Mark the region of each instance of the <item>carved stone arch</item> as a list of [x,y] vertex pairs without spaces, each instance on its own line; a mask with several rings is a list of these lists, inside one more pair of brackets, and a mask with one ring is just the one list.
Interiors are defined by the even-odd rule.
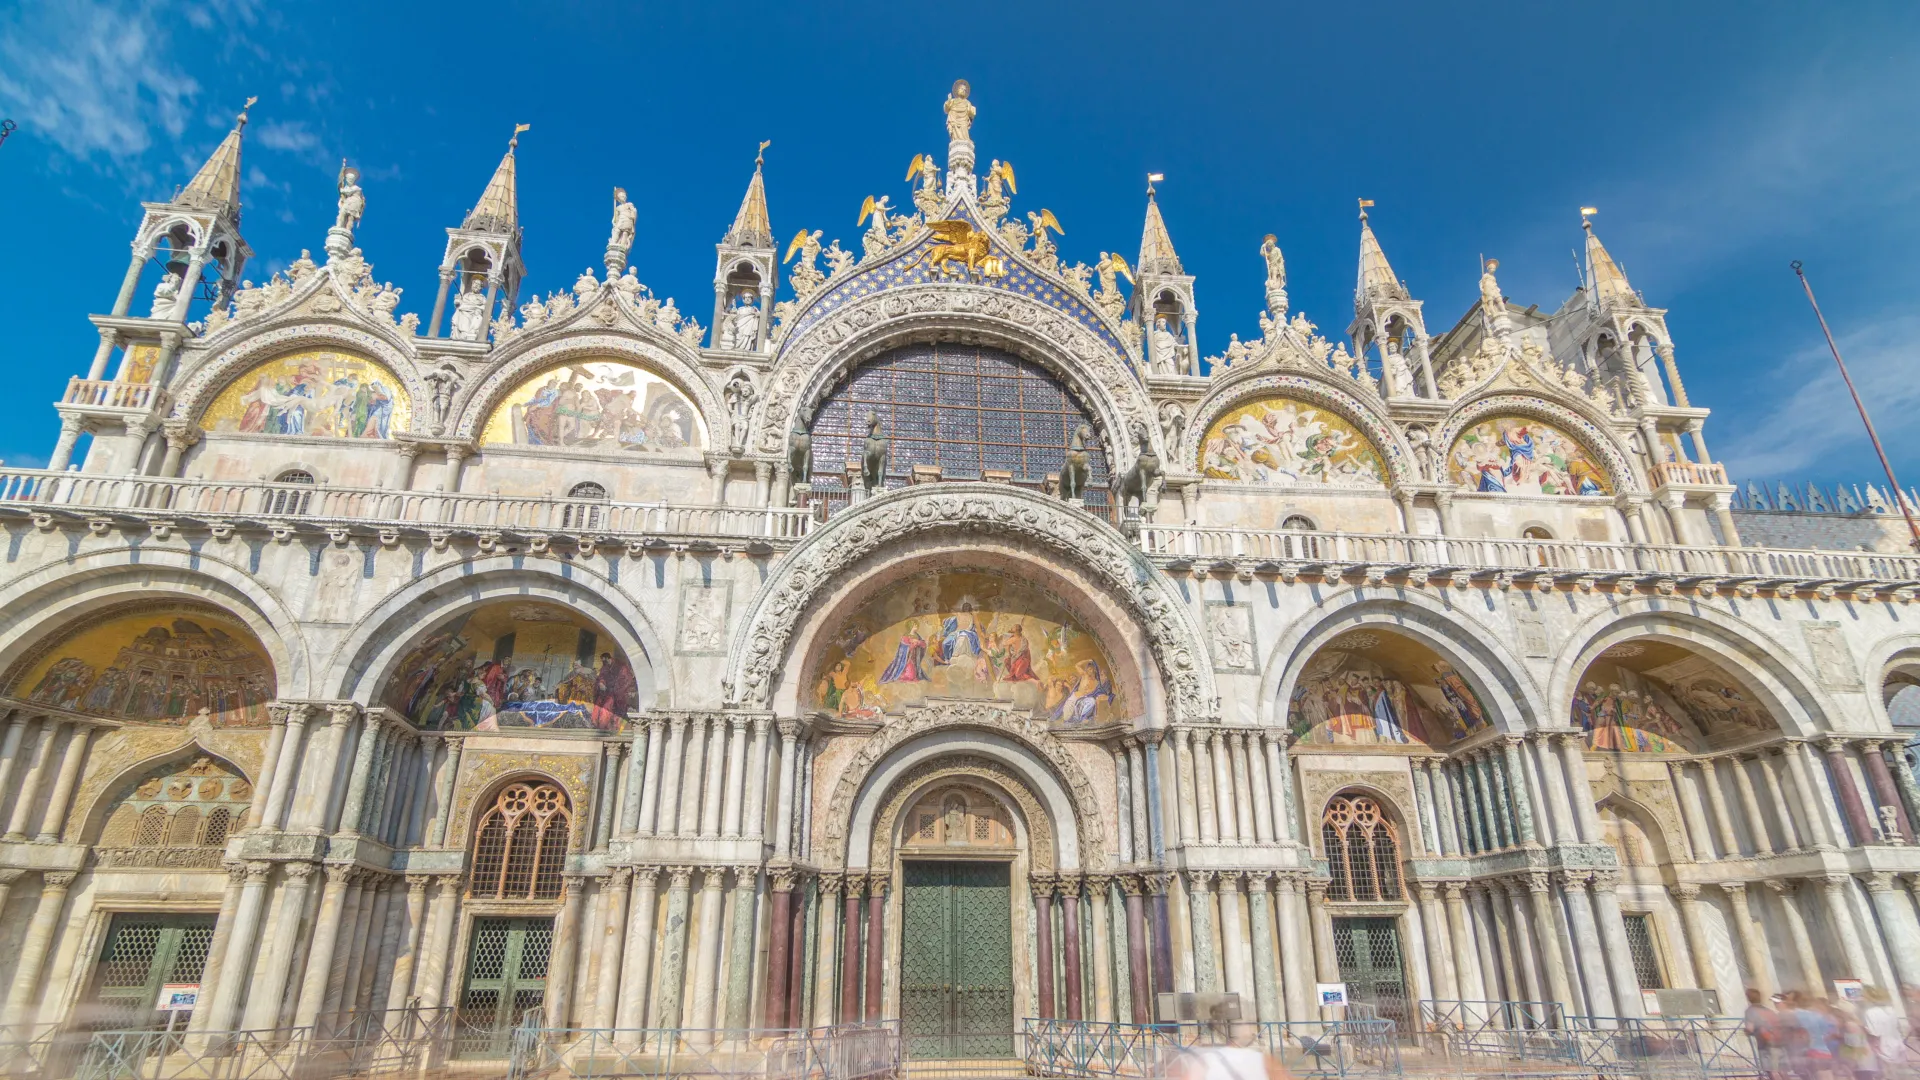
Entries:
[[[1327,643],[1355,629],[1368,628],[1400,634],[1425,646],[1460,672],[1493,715],[1495,728],[1509,732],[1564,726],[1558,718],[1567,714],[1547,711],[1548,698],[1500,634],[1445,599],[1437,600],[1418,589],[1354,586],[1333,591],[1320,602],[1311,616],[1295,620],[1275,643],[1264,666],[1259,709],[1262,724],[1284,727],[1288,721],[1286,710],[1302,670]],[[1475,590],[1468,595],[1476,599],[1482,595]]]
[[166,235],[176,225],[185,227],[194,239],[188,250],[209,246],[213,238],[203,223],[188,215],[177,213],[169,213],[147,219],[140,231],[139,241],[141,246],[152,245],[156,247],[158,240]]
[[1544,386],[1524,393],[1499,388],[1459,401],[1432,438],[1437,473],[1444,470],[1458,436],[1474,423],[1502,415],[1526,415],[1564,428],[1604,462],[1615,494],[1645,491],[1645,485],[1631,464],[1632,457],[1620,436],[1614,430],[1612,421],[1586,402]]
[[735,631],[730,647],[724,688],[729,704],[765,708],[773,691],[776,667],[785,662],[795,627],[820,591],[868,556],[906,537],[949,534],[963,540],[970,533],[991,532],[1016,538],[1082,567],[1135,616],[1144,632],[1163,680],[1173,719],[1191,722],[1212,717],[1218,710],[1212,670],[1190,610],[1164,576],[1112,526],[1056,499],[1003,484],[954,483],[900,488],[863,501],[828,521],[776,562]]
[[1329,410],[1355,426],[1372,441],[1387,466],[1387,488],[1421,481],[1418,469],[1398,428],[1388,419],[1379,403],[1338,384],[1329,371],[1326,376],[1314,371],[1279,373],[1267,367],[1231,373],[1218,381],[1194,408],[1182,437],[1177,460],[1181,467],[1199,472],[1203,438],[1215,420],[1233,408],[1264,397],[1294,397]]
[[1667,601],[1659,597],[1629,597],[1597,612],[1577,625],[1558,652],[1566,661],[1557,665],[1546,696],[1554,718],[1570,718],[1574,694],[1589,667],[1610,647],[1625,642],[1659,638],[1698,653],[1717,664],[1756,696],[1786,735],[1809,735],[1850,726],[1833,722],[1843,714],[1787,643],[1765,638],[1753,625],[1700,602]]
[[77,621],[133,603],[172,600],[213,606],[247,627],[273,663],[277,694],[282,697],[307,696],[312,672],[310,649],[297,617],[255,577],[223,557],[223,548],[242,546],[232,541],[206,545],[199,553],[148,545],[138,549],[139,564],[129,562],[137,549],[123,546],[98,550],[25,573],[0,584],[0,655],[17,658],[6,667],[10,672],[31,649],[53,642]]
[[[259,733],[245,734],[235,730],[219,730],[195,724],[186,728],[165,728],[145,725],[129,726],[99,734],[89,748],[89,759],[103,765],[90,771],[78,785],[61,832],[62,842],[95,843],[104,824],[109,806],[138,777],[166,766],[188,762],[200,755],[215,759],[258,788],[263,746]],[[231,830],[238,832],[242,823],[235,821]]]
[[[1673,879],[1672,863],[1687,859],[1688,848],[1684,840],[1683,823],[1676,818],[1671,806],[1663,814],[1638,795],[1617,787],[1596,797],[1595,808],[1597,814],[1610,811],[1617,816],[1629,819],[1658,847],[1649,853],[1647,862],[1637,864],[1627,857],[1629,853],[1615,849],[1621,868],[1629,870],[1636,865],[1652,869],[1653,875],[1634,882],[1640,884],[1658,883],[1658,879]],[[1603,834],[1601,842],[1608,842]]]
[[474,842],[474,823],[501,791],[514,782],[553,783],[564,792],[568,801],[570,851],[582,850],[590,838],[591,779],[597,756],[593,754],[557,754],[495,751],[487,748],[484,739],[477,739],[464,750],[452,800],[453,813],[447,835],[458,840],[462,853],[470,859]]
[[1364,796],[1375,801],[1392,827],[1404,860],[1427,854],[1417,823],[1417,815],[1410,809],[1416,805],[1413,789],[1405,774],[1400,772],[1352,770],[1333,771],[1307,770],[1302,773],[1303,804],[1310,809],[1302,825],[1309,835],[1306,839],[1315,855],[1326,857],[1320,826],[1329,806],[1335,798]]
[[1020,776],[995,758],[971,754],[937,757],[914,768],[893,783],[874,817],[866,866],[870,868],[890,868],[899,827],[899,817],[914,801],[941,785],[954,781],[967,782],[991,792],[998,800],[1017,812],[1033,873],[1054,873],[1059,869],[1053,823],[1044,806]]
[[1000,289],[959,283],[905,286],[858,297],[786,339],[763,388],[751,448],[764,456],[783,453],[795,409],[809,414],[840,379],[867,360],[899,345],[932,340],[977,343],[1003,348],[1042,366],[1066,385],[1094,417],[1113,462],[1130,463],[1139,448],[1135,432],[1145,430],[1149,444],[1158,446],[1160,438],[1151,400],[1131,368],[1131,362],[1080,321],[1039,300]]
[[664,706],[668,697],[665,644],[633,598],[583,560],[546,562],[505,555],[451,563],[412,581],[379,601],[348,630],[320,668],[319,679],[328,696],[371,705],[389,673],[417,640],[460,611],[514,599],[546,600],[572,609],[608,633],[626,654],[638,686],[636,708]]
[[989,757],[1012,771],[1045,807],[1056,842],[1054,856],[1065,869],[1097,870],[1111,864],[1098,796],[1084,772],[1045,725],[1028,714],[990,703],[943,701],[907,709],[903,719],[891,723],[866,741],[844,766],[827,803],[821,827],[824,841],[819,847],[825,862],[835,868],[852,865],[872,850],[871,833],[882,800],[902,779],[883,775],[890,769],[905,773],[922,763],[949,760],[955,755]]
[[509,393],[540,373],[569,361],[602,360],[626,362],[648,370],[669,382],[699,410],[709,444],[714,443],[714,432],[727,430],[727,413],[718,393],[692,353],[681,343],[657,332],[651,336],[643,330],[594,327],[564,328],[550,332],[543,326],[514,337],[487,368],[470,380],[450,405],[449,424],[455,437],[477,440],[486,421]]
[[[219,347],[192,359],[174,385],[175,402],[171,416],[196,421],[224,390],[257,366],[304,349],[331,348],[369,359],[390,371],[408,394],[411,405],[410,431],[422,434],[431,423],[431,388],[420,376],[412,349],[403,344],[397,333],[350,322],[345,312],[358,310],[349,305],[336,316],[321,316],[287,307],[276,317],[243,320],[229,325],[215,339]],[[307,279],[330,276],[316,270]]]
[[1894,635],[1875,642],[1866,649],[1862,670],[1872,681],[1867,687],[1878,724],[1882,729],[1891,729],[1892,723],[1888,710],[1893,695],[1905,686],[1920,686],[1920,633]]

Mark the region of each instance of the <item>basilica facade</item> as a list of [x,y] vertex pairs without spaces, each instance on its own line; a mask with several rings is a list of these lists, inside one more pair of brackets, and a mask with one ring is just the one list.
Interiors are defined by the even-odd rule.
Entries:
[[1248,1018],[1319,1019],[1324,983],[1412,1028],[1425,1002],[1526,1001],[1565,1017],[1740,1010],[1744,990],[1920,983],[1920,791],[1887,702],[1920,677],[1915,555],[1794,543],[1798,517],[1769,510],[1765,544],[1743,543],[1734,485],[1711,457],[1666,327],[1584,220],[1585,283],[1553,311],[1506,299],[1489,260],[1476,306],[1433,336],[1361,208],[1352,320],[1325,332],[1289,305],[1282,235],[1246,253],[1267,302],[1214,356],[1197,348],[1198,296],[1149,184],[1139,253],[1068,261],[1055,209],[1021,204],[1012,164],[976,158],[969,87],[946,100],[946,155],[914,154],[906,190],[869,197],[854,239],[774,232],[762,160],[717,248],[710,328],[642,283],[632,240],[645,211],[616,191],[604,266],[541,298],[524,289],[513,145],[449,238],[430,315],[406,314],[353,235],[371,200],[350,167],[322,251],[254,284],[239,218],[245,115],[185,189],[146,208],[89,368],[69,381],[49,469],[0,469],[0,980],[8,1023],[35,1028],[153,1027],[164,990],[198,1031],[330,1027],[392,1009],[448,1010],[478,1057],[533,1008],[554,1028],[792,1028],[896,1017],[920,1057],[1005,1056],[1024,1017],[1148,1022],[1166,993],[1234,994]]

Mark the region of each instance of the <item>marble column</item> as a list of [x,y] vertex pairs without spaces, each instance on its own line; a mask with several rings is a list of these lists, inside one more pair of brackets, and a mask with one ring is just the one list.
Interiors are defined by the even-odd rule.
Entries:
[[38,793],[48,767],[52,749],[59,736],[59,723],[51,718],[43,718],[40,723],[29,766],[17,792],[4,836],[0,836],[6,842],[23,843],[28,840],[27,830],[31,823],[31,816],[36,806]]
[[421,1009],[436,1009],[443,999],[451,955],[456,913],[460,899],[461,885],[457,875],[437,875],[433,899],[427,916],[428,928],[421,962],[418,966],[416,976],[417,995]]
[[1474,811],[1472,788],[1468,782],[1463,759],[1459,761],[1443,761],[1440,767],[1453,809],[1457,828],[1456,837],[1462,854],[1471,855],[1483,850],[1477,827],[1477,817]]
[[814,1009],[811,1025],[817,1027],[833,1026],[837,1017],[836,976],[839,970],[840,933],[843,910],[841,899],[843,879],[836,875],[826,874],[819,878],[818,944],[813,997]]
[[1431,996],[1436,999],[1464,1000],[1464,995],[1458,990],[1457,976],[1449,960],[1447,942],[1448,933],[1439,909],[1439,889],[1436,884],[1422,881],[1414,885],[1422,928],[1431,988]]
[[1221,982],[1218,959],[1213,949],[1213,905],[1212,888],[1215,872],[1208,870],[1190,870],[1185,874],[1193,928],[1192,948],[1196,975],[1195,987],[1198,992],[1208,993],[1221,991]]
[[1215,783],[1215,771],[1212,766],[1207,738],[1202,737],[1194,740],[1193,751],[1194,792],[1198,821],[1199,843],[1211,844],[1219,841],[1218,824],[1214,795]]
[[1469,928],[1465,886],[1461,883],[1449,881],[1443,887],[1448,936],[1458,984],[1459,1000],[1487,1000],[1491,996],[1483,984],[1484,977],[1480,970],[1479,956]]
[[1687,764],[1682,761],[1669,761],[1667,765],[1670,785],[1680,812],[1694,861],[1704,863],[1715,861],[1715,848],[1706,824],[1704,812],[1699,803],[1698,794],[1686,772]]
[[1898,830],[1897,840],[1912,844],[1914,837],[1906,806],[1896,789],[1885,759],[1883,744],[1865,740],[1861,745],[1861,759],[1878,807],[1891,807]]
[[1530,942],[1543,962],[1547,989],[1553,999],[1570,1009],[1577,1004],[1571,986],[1553,912],[1554,900],[1551,894],[1551,881],[1546,873],[1531,873],[1526,876],[1525,883],[1529,896],[1534,933]]
[[1441,853],[1449,857],[1463,854],[1452,789],[1444,758],[1427,758],[1423,763],[1424,771],[1428,778],[1436,806],[1436,823],[1441,842]]
[[294,1027],[308,1027],[314,1025],[324,1004],[343,915],[342,905],[353,868],[348,864],[330,864],[325,867],[325,883],[318,912],[314,922],[304,976],[293,1019]]
[[1769,879],[1764,883],[1775,895],[1780,904],[1800,970],[1805,989],[1816,996],[1826,996],[1823,990],[1824,982],[1815,951],[1800,908],[1794,882],[1780,879]]
[[790,868],[774,868],[770,874],[771,890],[765,1015],[764,1026],[771,1028],[783,1028],[788,1026],[787,976],[792,945],[792,893],[797,876]]
[[10,1018],[27,1017],[30,1009],[37,1018],[46,1003],[39,991],[42,971],[54,937],[60,926],[68,893],[78,874],[67,872],[49,872],[42,875],[42,891],[28,924],[25,936],[16,947],[17,962],[14,979],[6,1002],[5,1015]]
[[668,893],[662,939],[658,983],[655,990],[655,999],[648,1027],[685,1027],[682,1005],[684,998],[690,911],[690,887],[695,868],[687,866],[668,867]]
[[[13,776],[22,759],[21,747],[30,719],[24,711],[15,710],[11,714],[4,739],[0,744],[0,794],[11,790]],[[271,751],[271,735],[268,746]]]
[[[1299,877],[1295,874],[1278,874],[1274,883],[1276,918],[1279,925],[1280,977],[1280,997],[1284,1018],[1291,1021],[1302,1021],[1318,1018],[1318,1012],[1312,1007],[1312,951],[1302,943],[1301,931],[1308,919],[1302,915]],[[1313,930],[1308,926],[1310,942]]]
[[[647,1007],[652,979],[651,963],[655,939],[655,924],[658,905],[657,890],[660,867],[643,866],[633,869],[637,886],[633,891],[623,960],[619,965],[621,983],[617,1001],[614,1027],[625,1030],[644,1028],[649,1024]],[[648,725],[657,731],[659,724]]]
[[677,804],[676,831],[678,835],[689,837],[700,835],[703,782],[706,778],[708,735],[711,717],[704,715],[696,715],[689,718],[683,740],[679,766],[676,771],[680,774]]
[[638,835],[649,835],[658,831],[661,796],[662,770],[667,724],[666,718],[656,716],[646,723],[646,744],[642,774],[641,800],[637,829]]
[[[1489,979],[1489,1000],[1527,1000],[1536,997],[1521,981],[1514,959],[1513,940],[1506,903],[1505,891],[1496,882],[1488,881],[1475,888],[1486,913],[1480,920],[1488,932],[1482,936],[1482,950],[1489,962],[1488,969],[1497,972],[1497,979]],[[1494,983],[1498,984],[1499,994],[1492,993]]]
[[719,996],[718,971],[723,941],[723,893],[726,870],[722,867],[708,867],[705,871],[703,885],[700,891],[693,986],[694,1007],[691,1025],[699,1030],[716,1028],[716,1015]]
[[[1541,958],[1557,959],[1557,950],[1550,951],[1541,945],[1549,939],[1551,923],[1545,923],[1537,934],[1529,915],[1533,891],[1532,881],[1523,882],[1509,881],[1502,883],[1512,926],[1510,937],[1519,974],[1531,1000],[1567,1002],[1568,997],[1561,989],[1542,980],[1540,969]],[[1566,975],[1562,966],[1559,970],[1559,982],[1564,986]]]
[[1920,987],[1920,936],[1916,935],[1915,915],[1907,897],[1895,888],[1894,875],[1887,872],[1871,872],[1865,878],[1867,890],[1884,934],[1888,953],[1900,984]]
[[861,927],[862,900],[865,889],[865,878],[859,875],[849,873],[845,880],[844,914],[842,934],[842,965],[840,1023],[854,1023],[861,1019],[860,1001],[862,936]]
[[261,824],[270,829],[282,828],[303,753],[306,727],[316,707],[303,704],[282,705],[287,714],[286,733],[283,739],[275,770],[270,779],[270,787]]
[[1781,838],[1786,850],[1795,851],[1811,844],[1802,834],[1796,819],[1794,802],[1787,797],[1780,775],[1783,766],[1783,756],[1778,747],[1759,751],[1755,756],[1761,765],[1761,775],[1767,791],[1768,800],[1775,810],[1782,834]]
[[1061,907],[1062,965],[1066,1019],[1079,1021],[1087,1018],[1084,1010],[1079,901],[1080,882],[1076,876],[1064,875],[1058,880],[1058,893]]
[[[756,927],[759,896],[759,866],[749,864],[735,867],[727,961],[726,1008],[717,1026],[736,1031],[754,1026],[751,1010],[753,990],[753,963],[757,952]],[[807,1022],[802,1018],[792,1026],[805,1027]],[[797,1004],[794,1012],[801,1011]]]
[[1122,865],[1132,865],[1135,861],[1134,833],[1139,824],[1135,820],[1131,790],[1131,775],[1128,761],[1130,753],[1135,753],[1131,746],[1131,739],[1116,743],[1110,749],[1114,770],[1117,812],[1118,816],[1116,834],[1118,863]]
[[1785,849],[1775,846],[1769,834],[1763,813],[1746,766],[1747,756],[1732,753],[1725,760],[1734,778],[1736,791],[1756,852],[1763,855]]
[[[780,771],[775,820],[774,847],[774,859],[785,859],[790,856],[794,829],[794,809],[797,786],[797,740],[800,729],[798,721],[783,718],[777,724],[780,740]],[[852,1022],[853,1016],[843,1017],[843,1022]]]
[[1228,870],[1218,872],[1216,893],[1219,911],[1221,948],[1223,954],[1218,961],[1226,992],[1239,994],[1243,1003],[1251,996],[1252,986],[1246,958],[1249,940],[1240,912],[1240,872]]
[[1480,750],[1473,753],[1471,758],[1475,772],[1486,793],[1490,840],[1495,849],[1505,849],[1516,844],[1511,834],[1507,794],[1499,758],[1490,751]]
[[1276,839],[1299,841],[1292,786],[1289,756],[1286,751],[1286,734],[1278,731],[1263,731],[1261,737],[1265,746],[1275,821]]
[[1503,738],[1500,743],[1503,748],[1513,811],[1518,831],[1519,842],[1523,845],[1533,845],[1538,843],[1534,811],[1527,771],[1522,762],[1519,740],[1515,738]]
[[1273,877],[1273,871],[1255,870],[1246,873],[1251,933],[1253,986],[1257,1019],[1262,1022],[1277,1022],[1285,1019],[1285,1013],[1280,1003],[1280,986],[1276,971],[1276,952],[1269,887]]
[[1722,882],[1717,885],[1727,896],[1731,910],[1730,920],[1747,970],[1747,982],[1770,996],[1781,989],[1770,960],[1770,955],[1760,929],[1756,924],[1750,906],[1746,883],[1740,882]]
[[1875,831],[1861,798],[1848,764],[1845,741],[1838,738],[1830,738],[1823,741],[1822,747],[1826,756],[1830,777],[1855,847],[1874,842]]
[[1191,731],[1181,726],[1172,732],[1176,767],[1176,791],[1178,811],[1178,832],[1183,846],[1192,844],[1199,839],[1196,781],[1196,771],[1191,744]]
[[1722,786],[1720,782],[1717,757],[1700,760],[1700,782],[1705,791],[1714,826],[1716,843],[1721,857],[1730,858],[1740,856],[1741,850],[1726,803]]
[[[1334,947],[1331,917],[1326,906],[1327,881],[1309,878],[1305,883],[1310,930],[1312,934],[1316,982],[1338,982],[1338,965]],[[1322,1015],[1316,1011],[1301,1019],[1315,1018]]]
[[1463,780],[1470,794],[1470,811],[1474,824],[1476,850],[1482,852],[1496,850],[1500,845],[1492,825],[1491,800],[1483,772],[1478,765],[1478,754],[1468,753],[1461,758],[1459,765]]
[[[1910,829],[1913,821],[1920,820],[1920,781],[1916,781],[1913,768],[1907,757],[1906,744],[1897,740],[1883,745],[1890,758],[1896,783],[1907,817]],[[0,777],[0,790],[4,790],[4,779]]]
[[75,722],[68,725],[69,734],[63,751],[58,775],[36,837],[34,842],[51,844],[60,842],[69,810],[69,806],[93,730],[91,725]]
[[768,791],[768,767],[770,744],[771,718],[757,715],[752,721],[753,730],[747,776],[747,785],[742,834],[753,839],[764,835],[766,798]]
[[[590,1025],[597,1028],[613,1028],[616,1024],[619,1001],[620,967],[619,958],[624,957],[626,923],[631,904],[631,884],[633,873],[632,867],[617,867],[611,872],[601,892],[602,924],[601,941],[595,951],[600,960]],[[410,907],[413,879],[409,877]]]
[[865,972],[865,997],[866,1021],[873,1022],[883,1018],[885,941],[884,930],[887,893],[891,877],[881,872],[869,875],[868,884]]
[[1121,1022],[1116,1004],[1113,966],[1112,923],[1110,912],[1110,895],[1113,879],[1107,875],[1090,874],[1084,879],[1092,945],[1094,1002],[1087,1018],[1107,1022]]
[[1034,908],[1036,997],[1038,1016],[1042,1019],[1057,1018],[1055,995],[1056,962],[1053,941],[1052,899],[1054,884],[1051,878],[1044,875],[1032,875],[1029,879]]
[[1172,952],[1171,917],[1169,895],[1172,875],[1167,873],[1154,873],[1142,876],[1149,890],[1153,930],[1151,948],[1152,981],[1157,992],[1172,992],[1176,984]]
[[1618,870],[1599,870],[1593,874],[1593,905],[1614,992],[1616,1015],[1632,1018],[1644,1016],[1644,1010],[1617,894],[1619,875]]
[[1829,873],[1821,877],[1822,894],[1830,928],[1838,938],[1849,970],[1848,977],[1869,981],[1872,979],[1872,969],[1861,941],[1850,900],[1851,878],[1849,874]]
[[1228,734],[1227,741],[1231,758],[1236,830],[1237,840],[1243,844],[1253,843],[1257,839],[1250,787],[1251,771],[1247,758],[1247,736],[1244,730]]
[[563,877],[562,904],[553,935],[545,999],[547,1022],[553,1027],[575,1027],[573,1001],[575,986],[575,972],[583,930],[586,877],[578,874],[568,874]]
[[1151,1021],[1153,996],[1143,896],[1144,886],[1140,879],[1131,874],[1119,878],[1124,897],[1126,914],[1129,997],[1132,1023],[1145,1024]]
[[1153,794],[1147,779],[1149,756],[1158,753],[1157,747],[1147,744],[1138,739],[1129,739],[1127,748],[1128,792],[1131,822],[1131,838],[1133,858],[1135,862],[1147,862],[1155,858],[1152,833],[1153,809],[1150,800]]
[[1668,888],[1677,908],[1686,942],[1689,960],[1695,986],[1702,989],[1718,989],[1718,982],[1709,942],[1699,909],[1699,885],[1692,883],[1678,883]]
[[712,716],[709,721],[705,753],[705,771],[699,823],[700,836],[710,838],[721,835],[723,820],[723,799],[726,779],[729,719],[737,719],[724,716]]
[[1254,840],[1265,845],[1274,842],[1277,837],[1272,812],[1273,803],[1271,782],[1267,768],[1263,733],[1255,732],[1249,741],[1246,735],[1241,735],[1242,753],[1248,765],[1253,814]]
[[278,906],[264,934],[267,950],[266,959],[256,977],[247,988],[247,1003],[242,1022],[246,1028],[255,1030],[276,1027],[296,944],[301,942],[298,927],[310,882],[317,868],[314,863],[290,862],[283,865]]
[[[389,1011],[404,1008],[414,995],[415,973],[420,964],[422,943],[426,926],[426,890],[433,880],[429,874],[408,874],[405,878],[407,893],[405,909],[406,935],[404,947],[395,961],[389,993],[384,1007]],[[604,966],[618,968],[609,959]]]
[[1605,842],[1592,792],[1583,753],[1584,733],[1572,732],[1556,735],[1566,771],[1570,797],[1581,833],[1581,839],[1589,843]]

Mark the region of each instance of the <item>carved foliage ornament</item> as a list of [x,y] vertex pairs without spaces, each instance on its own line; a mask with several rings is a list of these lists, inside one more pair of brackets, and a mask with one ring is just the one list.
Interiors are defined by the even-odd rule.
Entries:
[[868,500],[829,521],[781,559],[733,641],[726,690],[730,704],[764,709],[793,630],[807,615],[813,600],[834,577],[876,551],[914,535],[938,531],[989,531],[1032,543],[1091,571],[1140,621],[1163,677],[1176,721],[1197,722],[1210,716],[1215,706],[1211,670],[1202,660],[1199,634],[1182,603],[1142,555],[1112,527],[1050,498],[1001,485],[955,484],[902,489]]
[[807,409],[838,379],[867,345],[887,334],[893,322],[913,316],[945,316],[957,331],[972,327],[996,331],[1011,338],[1037,341],[1076,370],[1059,373],[1072,387],[1097,390],[1098,396],[1088,402],[1105,425],[1114,460],[1130,460],[1134,453],[1128,433],[1138,424],[1150,432],[1157,428],[1151,404],[1131,370],[1130,362],[1075,317],[1030,297],[980,286],[941,284],[903,287],[858,298],[804,329],[786,343],[769,380],[753,445],[761,453],[782,453],[795,409]]
[[[1089,780],[1041,720],[1000,706],[968,702],[943,702],[907,710],[904,718],[871,737],[843,767],[827,806],[823,849],[828,860],[844,860],[853,806],[862,786],[878,764],[903,744],[934,731],[957,729],[985,730],[1008,736],[1043,758],[1072,799],[1076,821],[1071,823],[1079,837],[1081,869],[1100,869],[1108,865],[1098,799]],[[963,773],[978,757],[936,758],[929,766],[938,769],[950,766]],[[1020,800],[1036,845],[1039,841],[1035,821],[1046,819],[1037,802],[1031,807]],[[1027,790],[1026,782],[1008,771],[997,775],[1013,777],[1002,781],[1011,795]],[[917,774],[910,774],[900,785],[904,789]]]

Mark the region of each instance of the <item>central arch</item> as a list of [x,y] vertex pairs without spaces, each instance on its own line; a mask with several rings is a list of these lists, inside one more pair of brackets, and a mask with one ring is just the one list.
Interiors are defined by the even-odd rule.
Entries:
[[[797,626],[811,621],[819,600],[870,557],[906,540],[953,538],[956,547],[967,547],[981,534],[1018,541],[1083,572],[1125,610],[1143,632],[1171,717],[1156,716],[1149,700],[1148,727],[1167,719],[1197,723],[1217,713],[1213,675],[1200,646],[1199,630],[1178,593],[1116,529],[1055,499],[1000,484],[953,483],[897,489],[862,502],[823,525],[776,564],[735,634],[729,654],[724,690],[730,705],[766,709],[781,682],[783,666],[804,661],[792,650]],[[1150,700],[1156,688],[1144,687]]]

